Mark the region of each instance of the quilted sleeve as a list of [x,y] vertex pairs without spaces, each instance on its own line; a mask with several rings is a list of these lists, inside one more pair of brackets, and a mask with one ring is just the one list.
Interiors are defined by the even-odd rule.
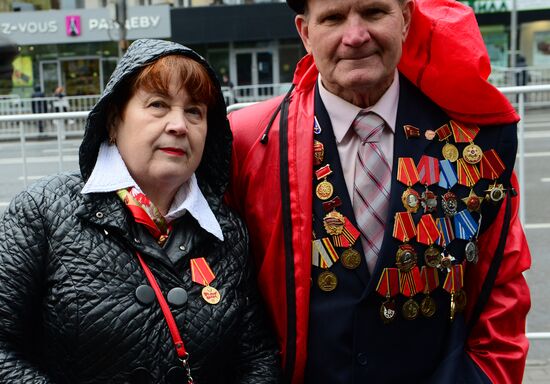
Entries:
[[280,382],[280,369],[279,354],[276,341],[259,293],[248,257],[244,257],[246,263],[243,267],[243,277],[239,287],[245,295],[246,308],[242,319],[239,343],[237,350],[236,363],[237,380],[235,382],[241,384],[275,384]]
[[23,192],[14,199],[0,220],[0,325],[0,383],[50,383],[49,379],[38,369],[39,362],[37,354],[40,336],[40,302],[43,294],[41,280],[43,268],[43,260],[42,256],[47,248],[47,241],[38,209],[32,198],[27,192]]
[[[478,296],[492,259],[481,255],[493,255],[498,243],[502,225],[509,225],[509,231],[500,268],[488,301],[478,321],[472,330],[466,346],[466,351],[470,357],[488,377],[493,383],[520,383],[523,375],[529,342],[525,334],[526,316],[530,307],[530,293],[523,272],[530,268],[531,258],[526,239],[518,214],[519,196],[512,197],[512,213],[510,223],[504,223],[504,209],[506,204],[503,204],[495,221],[479,241],[480,247],[480,262],[473,268],[468,269],[468,280],[469,284],[466,288],[470,297]],[[513,187],[518,191],[518,183],[514,174],[511,181]],[[471,311],[474,301],[466,308]]]

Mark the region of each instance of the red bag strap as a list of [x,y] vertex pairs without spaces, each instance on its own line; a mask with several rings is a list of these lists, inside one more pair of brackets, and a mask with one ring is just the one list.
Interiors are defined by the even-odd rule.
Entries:
[[178,329],[174,318],[157,282],[153,274],[143,259],[140,253],[136,252],[139,261],[144,271],[146,276],[154,291],[163,313],[171,334],[172,338],[178,357],[182,363],[187,375],[188,380],[188,384],[193,384],[194,382],[191,376],[190,367],[188,362],[189,358],[189,355],[185,348],[184,344]]

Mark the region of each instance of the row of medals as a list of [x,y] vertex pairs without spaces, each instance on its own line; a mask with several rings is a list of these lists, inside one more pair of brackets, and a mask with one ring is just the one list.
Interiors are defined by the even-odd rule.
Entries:
[[[427,189],[421,195],[412,188],[408,188],[402,195],[402,201],[407,211],[415,213],[422,206],[426,212],[435,212],[437,207],[437,195]],[[437,309],[435,300],[426,293],[420,304],[411,297],[403,305],[401,309],[403,317],[409,320],[417,319],[419,313],[429,318],[435,314]],[[424,253],[424,257],[427,267],[438,268],[443,271],[451,269],[454,258],[450,255],[446,255],[434,246],[429,246]],[[404,244],[398,248],[396,256],[396,265],[400,271],[405,272],[409,271],[417,264],[417,255],[414,247],[409,244]],[[334,208],[323,217],[324,227],[328,235],[335,236],[341,235],[343,231],[343,224],[349,220]],[[361,256],[358,251],[352,248],[353,243],[342,252],[339,259],[344,267],[351,270],[358,268],[361,262]],[[464,290],[460,289],[450,293],[450,318],[453,319],[455,314],[464,310],[468,301]],[[317,277],[317,284],[322,291],[329,292],[335,290],[338,284],[338,277],[327,268]],[[397,316],[398,310],[395,301],[388,297],[382,304],[380,310],[380,316],[384,323],[391,323]],[[457,213],[458,205],[458,198],[453,192],[449,191],[442,197],[442,208],[446,216],[452,217]],[[477,164],[481,161],[483,154],[482,149],[472,142],[463,149],[463,159],[470,164]],[[315,190],[316,195],[320,200],[325,201],[331,198],[334,192],[334,186],[325,178],[319,181]],[[485,199],[497,203],[503,199],[505,194],[502,184],[494,184],[487,189]],[[442,148],[443,158],[454,163],[459,159],[459,150],[455,145],[447,141]],[[465,258],[470,262],[477,263],[478,255],[478,250],[476,242],[473,238],[465,247]],[[324,156],[324,148],[322,142],[314,140],[314,165],[318,166],[322,163]],[[463,200],[470,211],[478,211],[483,199],[473,194]],[[434,136],[428,137],[432,131],[426,131],[427,139],[432,140]]]
[[[416,213],[421,205],[424,209],[425,213],[437,211],[437,197],[434,192],[427,190],[421,194],[409,187],[402,195],[402,202],[408,212]],[[435,300],[426,292],[420,304],[411,297],[401,307],[403,317],[408,320],[415,320],[420,313],[425,317],[430,318],[437,312],[437,306]],[[480,212],[481,203],[486,200],[496,203],[500,202],[506,195],[502,184],[493,183],[486,191],[485,199],[474,194],[472,186],[470,195],[462,200],[470,212]],[[454,257],[447,255],[431,244],[424,253],[425,266],[432,268],[438,268],[442,271],[448,271],[452,268]],[[396,267],[403,272],[409,272],[417,264],[417,255],[413,245],[405,244],[399,247],[396,256]],[[456,313],[464,311],[467,303],[467,297],[463,289],[459,289],[450,293],[450,319],[453,320]],[[390,323],[395,320],[398,312],[396,302],[392,299],[387,297],[380,307],[380,316],[384,323]],[[481,162],[483,155],[482,149],[472,141],[462,151],[463,159],[468,163],[474,165]],[[442,208],[446,217],[453,217],[458,211],[458,198],[453,192],[449,191],[442,196]],[[468,262],[477,263],[479,255],[479,251],[476,242],[477,234],[465,245],[465,257]],[[444,159],[454,163],[458,161],[460,152],[454,144],[446,141],[441,151]],[[435,136],[433,131],[426,131],[426,138],[432,140]]]
[[[337,211],[337,203],[332,208],[328,209],[326,214],[323,219],[323,225],[326,231],[329,236],[340,236],[344,231],[344,225],[352,226],[351,221]],[[360,266],[362,257],[358,251],[352,247],[359,237],[359,233],[356,229],[357,235],[351,239],[346,249],[341,252],[338,259],[345,268],[349,270],[355,270]],[[320,289],[325,292],[330,292],[335,290],[338,284],[338,279],[335,273],[326,268],[318,275],[317,284]],[[324,202],[332,198],[334,194],[334,187],[325,177],[320,180],[315,189],[315,195]],[[314,140],[313,150],[314,154],[314,166],[320,166],[324,160],[324,146],[320,141]],[[321,129],[315,117],[314,133],[319,134]],[[330,169],[330,165],[328,164],[321,168],[326,168]],[[332,200],[339,200],[338,195]],[[333,171],[329,171],[327,176]]]

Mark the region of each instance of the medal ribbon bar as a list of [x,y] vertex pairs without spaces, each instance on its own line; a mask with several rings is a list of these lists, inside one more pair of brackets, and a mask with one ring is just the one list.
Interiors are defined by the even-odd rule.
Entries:
[[451,129],[448,124],[444,124],[444,125],[437,129],[435,132],[438,137],[439,141],[442,141],[448,138],[452,133]]
[[395,216],[395,222],[393,232],[393,237],[402,242],[408,242],[416,236],[416,228],[412,216],[409,212],[397,212]]
[[419,179],[421,184],[428,186],[439,182],[440,174],[439,166],[439,162],[437,158],[425,155],[423,155],[419,161],[418,170]]
[[427,266],[423,266],[421,270],[421,277],[424,282],[424,293],[428,294],[438,288],[440,283],[439,280],[439,273],[437,268],[432,268]]
[[396,296],[399,291],[398,272],[397,268],[384,268],[378,283],[376,290],[381,296],[389,298]]
[[444,282],[443,287],[448,293],[453,293],[459,290],[463,287],[463,264],[454,264],[449,270]]
[[424,283],[420,275],[420,272],[417,266],[414,266],[410,271],[404,272],[398,269],[399,279],[399,285],[400,293],[407,297],[411,297],[419,292],[424,290]]
[[484,151],[480,166],[481,170],[481,177],[485,179],[496,180],[502,173],[505,170],[505,166],[501,159],[495,150],[491,149],[492,150]]
[[429,213],[422,216],[420,221],[417,226],[417,241],[422,244],[429,245],[434,244],[438,240],[439,236],[439,231],[436,223],[433,217]]
[[440,236],[438,240],[438,245],[445,247],[455,238],[452,225],[450,217],[445,216],[447,217],[437,218],[437,226],[439,230]]
[[409,157],[405,158],[398,158],[398,163],[397,180],[409,187],[417,183],[419,179],[418,171],[416,167],[413,159]]
[[470,142],[471,143],[477,135],[479,131],[479,127],[475,124],[459,123],[451,119],[450,123],[454,138],[456,143]]
[[477,222],[475,221],[469,211],[466,209],[462,211],[457,213],[454,218],[454,222],[456,231],[456,237],[460,239],[466,240],[470,240],[477,232],[478,226]]
[[458,177],[458,183],[465,186],[470,187],[474,186],[480,179],[480,173],[476,165],[467,163],[464,159],[457,159]]
[[449,160],[440,160],[440,177],[439,186],[445,189],[450,189],[456,184],[458,180],[456,172],[452,164]]
[[191,260],[191,267],[192,281],[201,285],[206,286],[210,284],[214,280],[215,276],[213,272],[208,264],[204,258],[196,258]]

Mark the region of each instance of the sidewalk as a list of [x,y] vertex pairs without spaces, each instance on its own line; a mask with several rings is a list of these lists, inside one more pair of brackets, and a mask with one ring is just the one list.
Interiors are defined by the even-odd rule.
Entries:
[[523,384],[550,384],[550,359],[544,360],[527,359],[526,367],[524,375]]

